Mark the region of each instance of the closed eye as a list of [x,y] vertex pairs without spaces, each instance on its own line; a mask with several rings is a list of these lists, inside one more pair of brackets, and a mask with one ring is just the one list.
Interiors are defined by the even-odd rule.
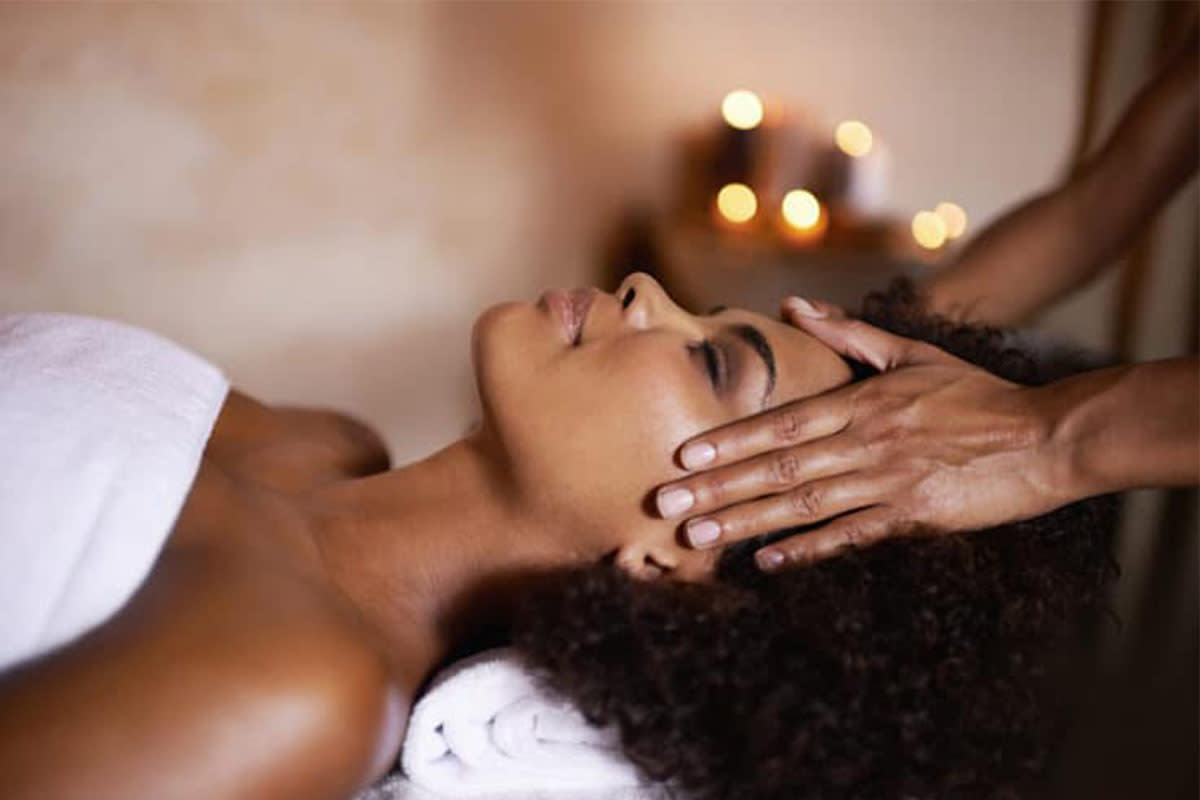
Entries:
[[690,352],[698,354],[703,358],[705,369],[714,390],[720,390],[724,385],[726,368],[722,351],[710,341],[706,339],[689,344],[688,348]]

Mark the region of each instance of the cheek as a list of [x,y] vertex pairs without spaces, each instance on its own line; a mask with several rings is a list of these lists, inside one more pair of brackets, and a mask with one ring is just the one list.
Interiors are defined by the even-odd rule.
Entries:
[[661,348],[625,346],[621,349],[569,352],[566,356],[495,404],[496,423],[505,429],[502,433],[522,493],[553,512],[568,524],[596,529],[603,536],[645,520],[647,495],[654,486],[682,474],[673,464],[673,452],[684,439],[712,424],[715,400],[710,402],[688,385],[687,362],[675,365],[664,359]]

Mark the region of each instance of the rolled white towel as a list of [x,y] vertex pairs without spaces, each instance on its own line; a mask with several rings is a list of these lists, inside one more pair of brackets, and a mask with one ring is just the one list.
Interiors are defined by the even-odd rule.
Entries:
[[400,764],[412,783],[445,796],[464,798],[545,791],[610,790],[647,785],[632,763],[621,754],[615,729],[591,726],[570,703],[545,691],[510,648],[496,648],[455,663],[436,676],[411,712]]

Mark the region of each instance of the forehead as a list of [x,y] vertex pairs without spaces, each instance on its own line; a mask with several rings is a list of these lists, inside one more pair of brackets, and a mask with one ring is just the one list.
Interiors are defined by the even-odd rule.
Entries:
[[767,405],[775,406],[787,401],[818,394],[848,382],[852,376],[849,366],[836,352],[812,336],[786,323],[759,313],[738,309],[728,309],[713,316],[713,322],[720,325],[737,324],[750,324],[759,330],[767,340],[774,354],[777,374],[776,386]]

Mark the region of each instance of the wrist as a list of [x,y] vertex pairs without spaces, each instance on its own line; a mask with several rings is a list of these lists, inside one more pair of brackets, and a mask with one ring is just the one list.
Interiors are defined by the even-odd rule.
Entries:
[[1113,382],[1120,380],[1122,369],[1076,375],[1032,390],[1034,405],[1044,431],[1042,450],[1043,470],[1050,489],[1061,503],[1072,502],[1082,498],[1115,491],[1120,487],[1111,472],[1112,460],[1096,456],[1104,447],[1103,439],[1106,425],[1104,418],[1104,389]]
[[1083,478],[1077,467],[1076,444],[1068,432],[1067,419],[1070,415],[1062,397],[1056,396],[1045,387],[1022,388],[1024,415],[1028,433],[1025,451],[1028,457],[1022,460],[1021,469],[1040,498],[1037,502],[1038,507],[1055,508],[1078,499]]

